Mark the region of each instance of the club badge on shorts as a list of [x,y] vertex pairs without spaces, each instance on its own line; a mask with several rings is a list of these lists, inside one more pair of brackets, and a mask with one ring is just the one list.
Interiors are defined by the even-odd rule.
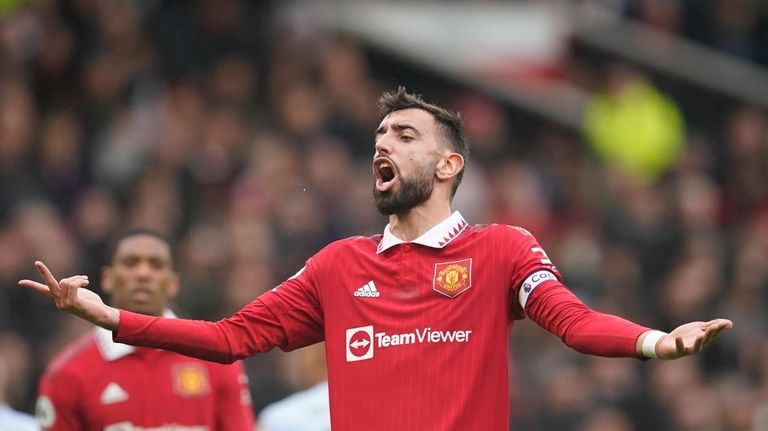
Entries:
[[186,398],[197,398],[207,395],[210,390],[209,378],[207,369],[204,365],[195,363],[181,363],[173,366],[172,371],[172,377],[174,389],[177,395]]
[[453,298],[465,291],[471,287],[472,258],[462,260],[435,264],[433,280],[433,290],[434,290],[448,297]]

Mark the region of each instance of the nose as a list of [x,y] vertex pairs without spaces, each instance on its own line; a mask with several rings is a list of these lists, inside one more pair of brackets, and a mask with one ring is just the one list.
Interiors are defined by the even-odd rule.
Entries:
[[375,155],[378,156],[383,155],[387,155],[391,154],[392,147],[389,143],[388,135],[385,134],[379,137],[375,144]]
[[145,279],[151,276],[153,270],[152,265],[148,262],[142,260],[134,269],[134,273],[137,278]]

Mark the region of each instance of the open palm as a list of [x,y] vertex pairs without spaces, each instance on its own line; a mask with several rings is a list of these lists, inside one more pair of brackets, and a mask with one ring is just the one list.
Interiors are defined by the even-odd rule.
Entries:
[[657,356],[662,359],[674,359],[695,354],[699,352],[711,342],[722,331],[733,327],[733,323],[727,319],[716,319],[706,322],[692,322],[679,326],[671,332],[660,339],[656,347]]

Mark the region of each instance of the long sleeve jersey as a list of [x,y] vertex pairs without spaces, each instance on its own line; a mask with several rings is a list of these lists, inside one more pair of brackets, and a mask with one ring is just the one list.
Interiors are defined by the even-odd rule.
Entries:
[[349,238],[334,242],[309,259],[303,269],[271,291],[259,297],[231,317],[217,322],[168,320],[121,312],[119,328],[114,335],[118,341],[166,349],[214,361],[229,362],[277,347],[287,351],[325,340],[332,426],[335,431],[358,430],[507,430],[509,422],[508,336],[516,320],[528,317],[580,352],[604,356],[636,357],[636,340],[647,328],[618,317],[593,311],[561,284],[560,274],[533,236],[523,229],[502,225],[469,225],[457,212],[411,243],[398,240],[387,227],[382,235]]

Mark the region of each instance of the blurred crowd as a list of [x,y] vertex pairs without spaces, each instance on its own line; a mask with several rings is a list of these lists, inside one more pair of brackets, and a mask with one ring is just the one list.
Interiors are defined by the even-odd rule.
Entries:
[[764,66],[768,65],[768,38],[765,34],[768,29],[768,18],[765,1],[757,0],[584,0],[607,6],[617,13],[631,17],[661,30],[684,36],[691,40],[711,47],[720,51]]
[[[126,0],[0,2],[0,354],[8,370],[6,402],[19,410],[32,412],[39,373],[54,353],[89,327],[15,284],[21,278],[36,277],[32,262],[40,258],[57,274],[89,273],[96,292],[106,241],[120,228],[142,225],[168,234],[176,246],[183,286],[176,304],[180,316],[216,320],[229,314],[299,270],[307,258],[331,241],[353,234],[379,234],[387,221],[373,209],[370,165],[377,114],[375,98],[399,84],[353,40],[325,33],[309,23],[278,21],[278,2],[231,0],[133,2]],[[736,103],[723,105],[706,125],[687,109],[692,103],[665,94],[642,72],[616,64],[604,67],[609,79],[590,83],[595,96],[585,115],[585,134],[539,120],[527,122],[489,95],[428,81],[426,98],[463,112],[472,151],[467,173],[454,204],[470,222],[521,225],[535,234],[564,275],[566,284],[591,306],[667,331],[684,321],[730,317],[736,325],[699,356],[672,362],[605,359],[580,355],[528,321],[516,323],[511,342],[513,430],[629,431],[634,430],[768,430],[768,147],[768,117],[762,108]],[[756,0],[709,1],[697,21],[723,20],[716,32],[704,25],[683,31],[687,11],[672,29],[763,64],[767,50],[734,27],[748,17],[753,30],[763,23]],[[256,410],[310,384],[295,378],[290,354],[273,352],[245,360]],[[663,11],[675,4],[684,12],[685,1],[645,0],[622,12],[662,27],[673,21]]]

